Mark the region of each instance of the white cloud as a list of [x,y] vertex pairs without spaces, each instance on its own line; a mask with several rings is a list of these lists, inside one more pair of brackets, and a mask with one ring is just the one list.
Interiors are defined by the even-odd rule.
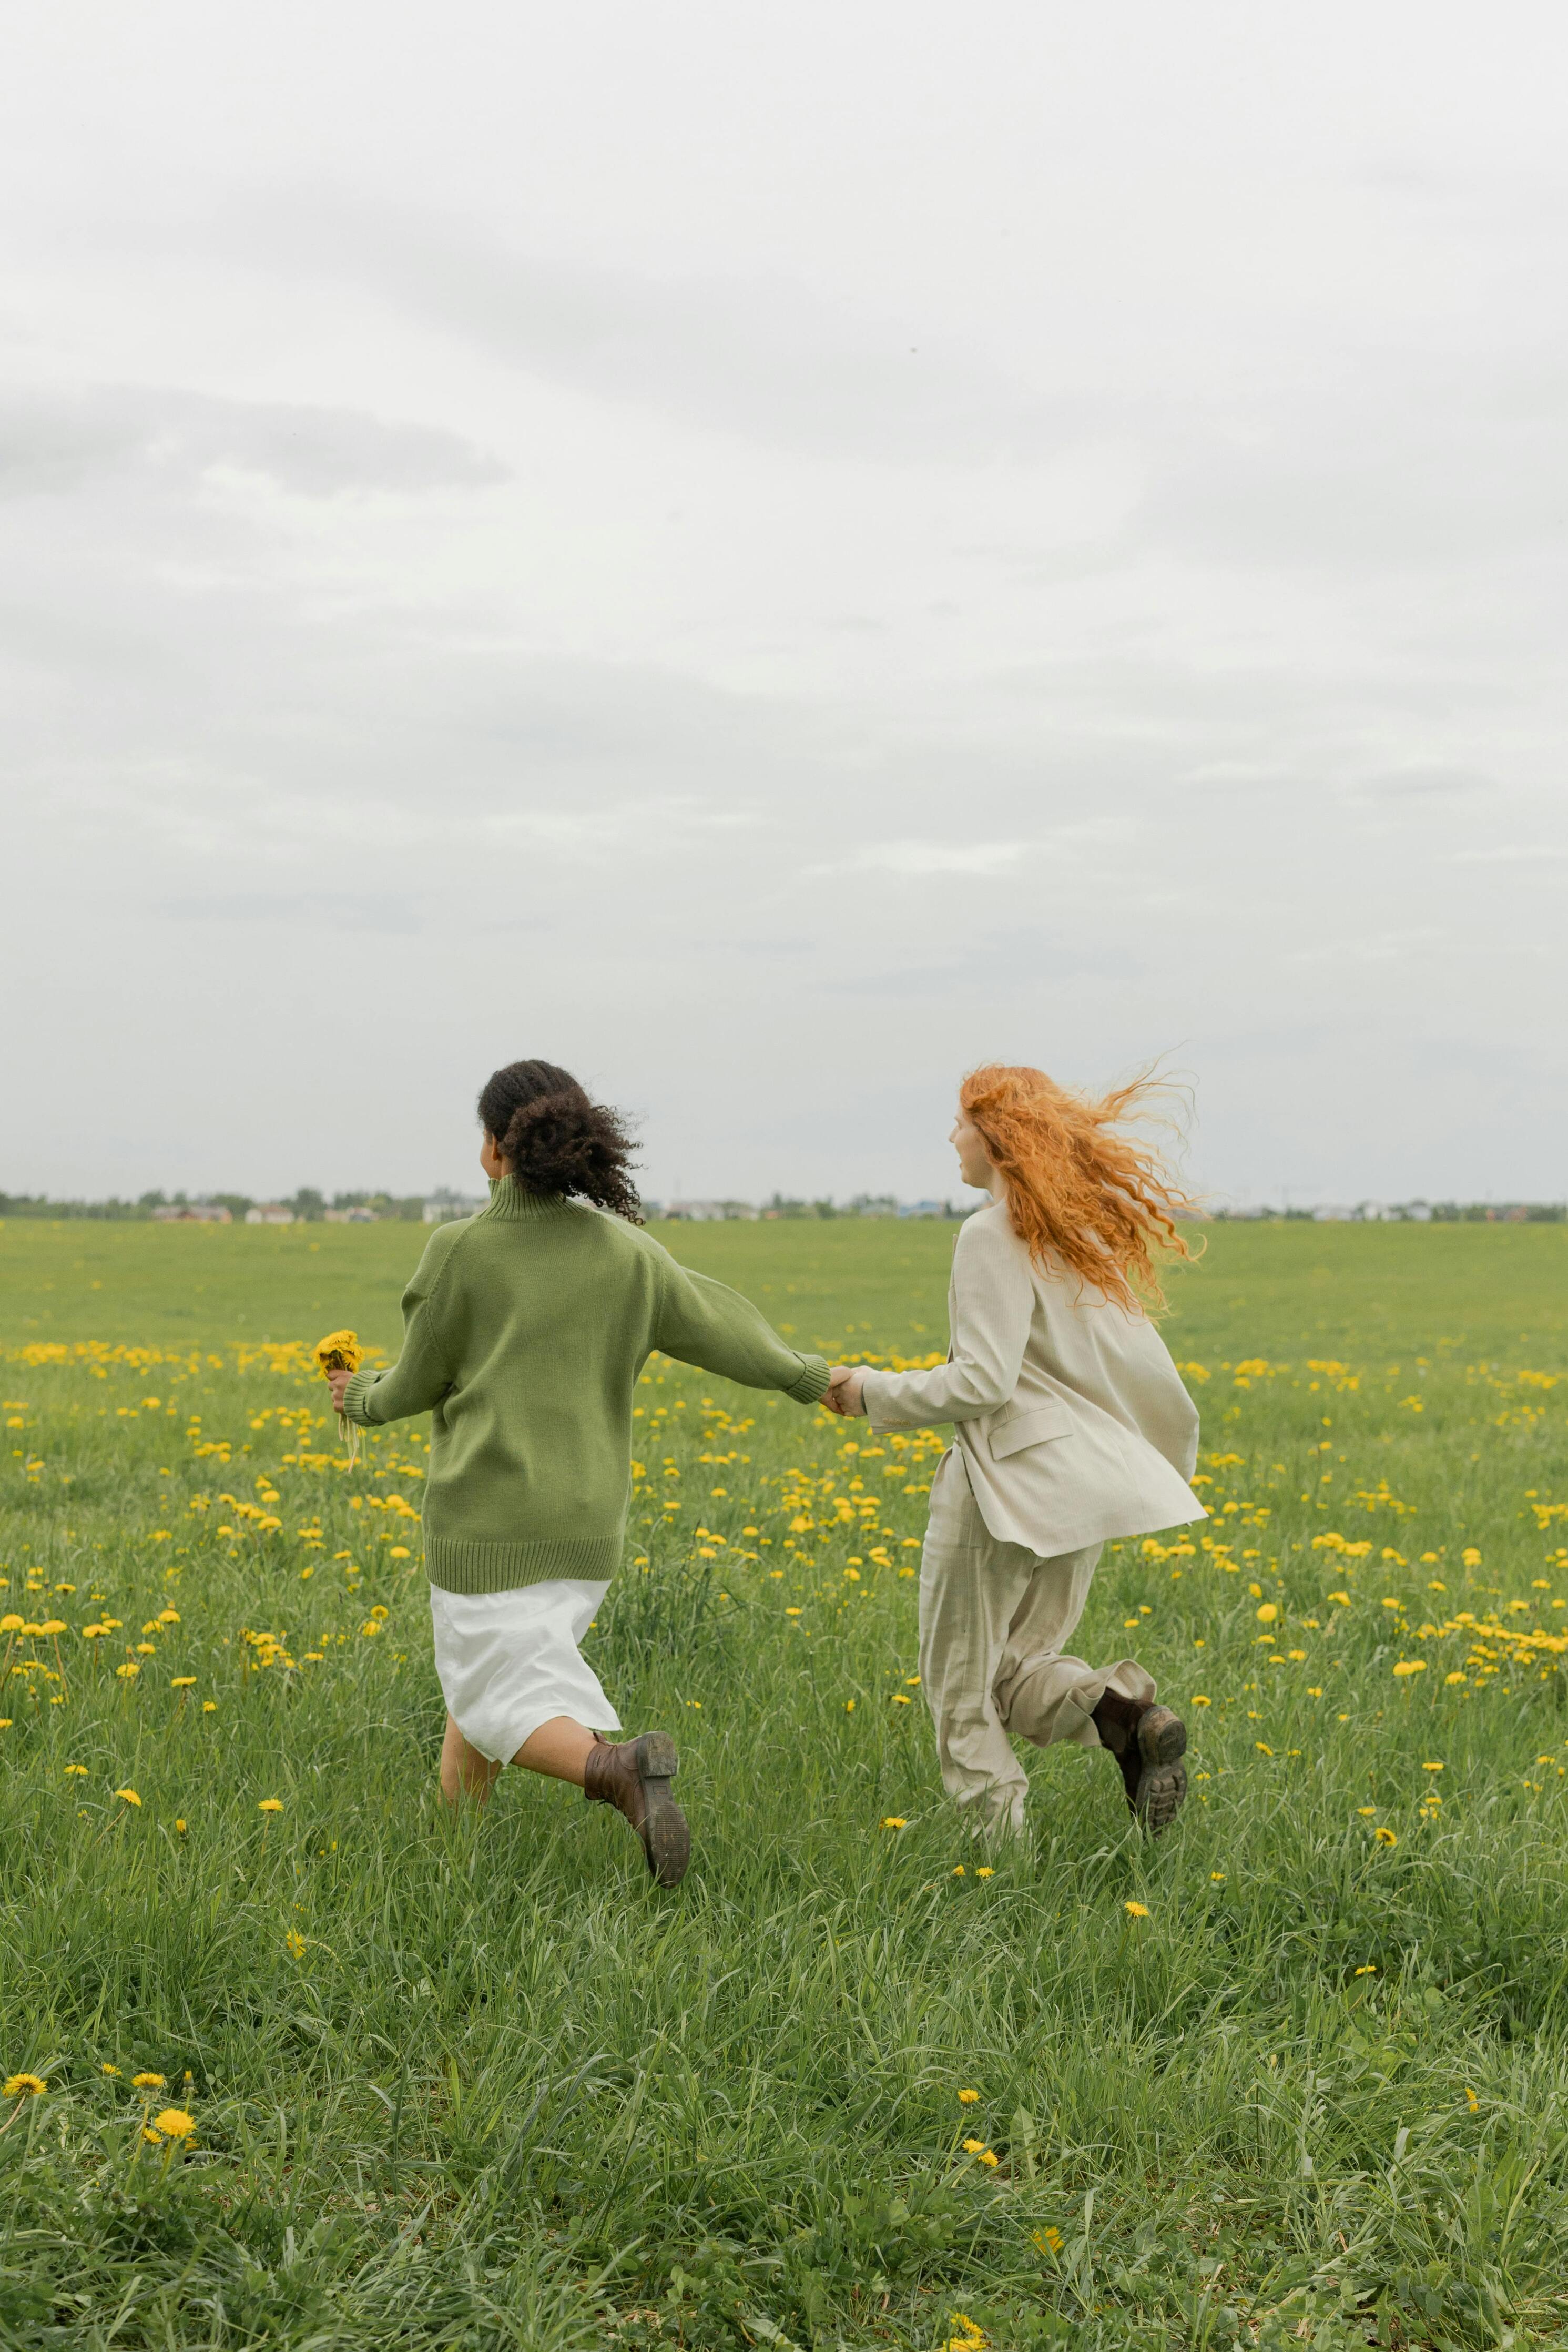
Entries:
[[895,840],[865,844],[841,859],[806,869],[811,875],[878,871],[903,877],[920,878],[945,876],[985,877],[1001,874],[1016,866],[1030,846],[1022,842],[966,842],[956,839],[947,842],[934,840]]
[[1470,847],[1449,855],[1446,862],[1458,865],[1536,866],[1542,863],[1557,863],[1568,856],[1568,845],[1552,843],[1539,843],[1531,845],[1510,844]]
[[85,489],[104,477],[141,475],[180,481],[225,471],[262,477],[281,489],[318,499],[352,491],[413,492],[457,485],[487,486],[505,479],[507,469],[495,457],[450,431],[386,422],[370,415],[312,405],[210,398],[176,387],[103,385],[0,394],[0,498],[53,497]]

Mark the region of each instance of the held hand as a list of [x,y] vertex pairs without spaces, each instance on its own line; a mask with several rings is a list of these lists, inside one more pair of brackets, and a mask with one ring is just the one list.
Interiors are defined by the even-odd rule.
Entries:
[[864,1367],[834,1366],[831,1371],[830,1388],[822,1401],[826,1408],[841,1417],[861,1417],[865,1410],[862,1402]]
[[340,1413],[343,1408],[343,1395],[349,1381],[353,1375],[346,1369],[331,1370],[325,1374],[329,1386],[334,1409]]

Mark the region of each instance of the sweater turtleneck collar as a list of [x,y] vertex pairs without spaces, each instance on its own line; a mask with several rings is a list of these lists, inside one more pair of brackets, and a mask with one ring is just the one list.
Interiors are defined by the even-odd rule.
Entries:
[[533,1220],[560,1213],[568,1205],[563,1194],[533,1192],[509,1176],[489,1180],[490,1203],[483,1214],[497,1221]]

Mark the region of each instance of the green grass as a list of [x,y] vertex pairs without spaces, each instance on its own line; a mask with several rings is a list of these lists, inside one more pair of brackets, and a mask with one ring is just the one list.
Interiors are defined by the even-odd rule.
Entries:
[[[1109,1759],[1030,1753],[1036,1850],[982,1876],[940,1794],[915,1673],[915,1551],[934,1454],[656,1363],[642,1393],[637,1549],[591,1638],[625,1720],[676,1731],[696,1860],[674,1897],[650,1890],[623,1824],[558,1787],[509,1772],[485,1818],[448,1819],[434,1798],[441,1724],[415,1526],[423,1432],[381,1433],[351,1473],[296,1346],[339,1322],[395,1346],[397,1294],[423,1237],[413,1228],[229,1231],[9,1223],[0,1228],[0,1561],[5,1609],[68,1632],[14,1643],[0,1731],[0,2065],[49,2083],[0,2114],[0,2345],[31,2347],[902,2346],[1476,2345],[1552,2342],[1563,2333],[1568,1725],[1557,1658],[1568,1634],[1568,1236],[1560,1229],[1222,1228],[1176,1284],[1168,1336],[1203,1407],[1207,1526],[1106,1555],[1079,1643],[1090,1657],[1137,1648],[1193,1726],[1194,1802],[1156,1848],[1131,1834]],[[843,1224],[679,1229],[680,1254],[749,1290],[804,1344],[915,1354],[943,1347],[950,1228]],[[173,2101],[196,2118],[183,2156],[141,2138],[142,2112]]]

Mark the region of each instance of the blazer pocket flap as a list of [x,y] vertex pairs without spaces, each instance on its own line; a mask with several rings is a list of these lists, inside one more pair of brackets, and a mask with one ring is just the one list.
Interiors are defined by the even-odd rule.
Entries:
[[1064,1437],[1071,1432],[1071,1418],[1065,1405],[1057,1401],[1009,1418],[990,1433],[990,1452],[994,1459],[1000,1459],[1041,1443]]

